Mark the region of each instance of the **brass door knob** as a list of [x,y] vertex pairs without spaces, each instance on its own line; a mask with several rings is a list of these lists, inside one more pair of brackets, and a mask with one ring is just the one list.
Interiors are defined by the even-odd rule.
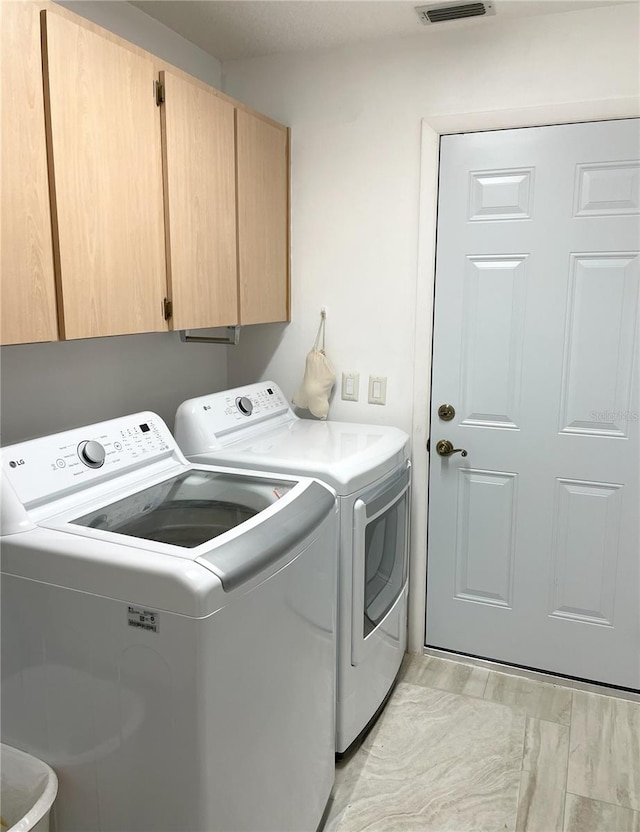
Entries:
[[436,445],[436,450],[439,455],[446,457],[448,457],[456,453],[461,453],[461,457],[466,457],[468,452],[464,449],[458,449],[454,448],[453,444],[448,440],[439,440]]

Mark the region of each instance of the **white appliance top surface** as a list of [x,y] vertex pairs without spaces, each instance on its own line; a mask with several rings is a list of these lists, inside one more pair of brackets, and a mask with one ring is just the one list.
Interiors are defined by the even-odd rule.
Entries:
[[298,420],[281,426],[266,430],[247,440],[241,440],[214,453],[215,460],[225,464],[265,470],[287,471],[317,477],[332,485],[340,493],[349,493],[355,489],[354,483],[364,475],[368,481],[374,481],[388,469],[387,462],[402,454],[408,440],[406,434],[396,428],[337,422],[313,422],[306,420]]
[[[176,418],[176,437],[184,452],[194,461],[205,461],[258,470],[295,473],[300,475],[317,477],[330,485],[341,495],[346,495],[374,481],[407,458],[409,436],[396,427],[341,422],[304,420],[296,417],[288,407],[281,391],[272,381],[194,399],[181,405]],[[233,410],[233,402],[244,397],[255,403],[257,412],[239,417]],[[273,390],[274,413],[265,415],[263,403],[266,389]]]

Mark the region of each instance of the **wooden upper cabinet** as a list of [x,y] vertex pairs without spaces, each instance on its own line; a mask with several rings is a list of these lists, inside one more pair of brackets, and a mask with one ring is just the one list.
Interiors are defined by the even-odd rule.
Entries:
[[163,309],[166,285],[164,238],[160,121],[154,94],[155,68],[151,58],[127,49],[115,38],[100,35],[56,13],[42,12],[45,90],[54,244],[61,336],[67,339],[166,330]]
[[47,173],[47,161],[43,101],[39,11],[33,4],[24,2],[0,2],[1,147],[2,151],[0,196],[2,203],[0,230],[0,340],[4,344],[57,340],[58,335]]
[[[289,320],[289,129],[247,110],[223,94],[114,35],[47,3],[0,1],[1,137],[0,300],[0,341],[5,344],[244,324]],[[158,108],[155,91],[158,77],[164,88],[164,103]],[[166,322],[164,298],[171,299],[173,318]]]
[[289,242],[288,191],[289,186],[288,129],[244,110],[236,109],[236,151],[239,283],[240,287],[240,324],[250,324],[289,320]]
[[234,150],[234,106],[197,81],[191,82],[166,70],[159,75],[164,91],[162,114],[168,283],[173,308],[172,325],[174,329],[198,328],[238,324],[238,312]]

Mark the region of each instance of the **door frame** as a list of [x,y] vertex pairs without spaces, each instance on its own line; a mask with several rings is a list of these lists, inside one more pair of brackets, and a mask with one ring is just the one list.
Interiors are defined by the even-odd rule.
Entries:
[[440,136],[446,134],[532,127],[636,117],[640,116],[640,99],[630,96],[611,99],[590,100],[530,107],[427,116],[421,121],[421,151],[420,155],[417,270],[415,286],[413,405],[412,420],[412,455],[413,471],[408,628],[407,651],[423,654],[426,637],[427,528],[429,485],[428,481],[429,457],[426,446],[430,425],[432,346],[435,285],[436,245]]

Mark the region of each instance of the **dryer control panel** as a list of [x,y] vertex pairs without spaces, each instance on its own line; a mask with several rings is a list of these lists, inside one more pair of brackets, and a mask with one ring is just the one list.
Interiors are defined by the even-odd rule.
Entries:
[[171,454],[176,448],[175,442],[163,420],[154,413],[144,412],[24,442],[2,449],[2,468],[24,506],[70,490],[80,483],[89,485],[98,480]]
[[[196,445],[199,453],[202,449],[203,441],[209,449],[219,448],[231,441],[235,441],[234,433],[249,428],[252,424],[263,423],[269,419],[296,419],[281,389],[273,382],[267,381],[187,400],[181,404],[176,414],[175,433],[179,445],[186,454],[193,453]],[[196,434],[198,439],[192,439]]]
[[234,390],[203,397],[199,400],[203,411],[209,414],[209,426],[215,428],[216,433],[237,425],[252,421],[265,416],[274,415],[287,411],[289,406],[281,390],[277,385],[268,382],[263,384],[256,384]]

